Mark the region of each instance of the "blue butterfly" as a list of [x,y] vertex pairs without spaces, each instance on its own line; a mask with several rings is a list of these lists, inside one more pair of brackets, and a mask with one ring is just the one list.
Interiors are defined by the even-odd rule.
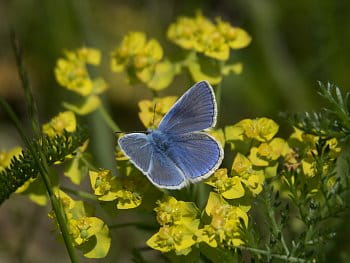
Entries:
[[207,178],[220,166],[223,158],[223,150],[221,146],[213,137],[201,131],[215,126],[217,115],[217,107],[214,93],[212,88],[207,81],[201,81],[192,86],[173,106],[163,118],[156,130],[149,130],[145,133],[131,133],[123,136],[117,141],[123,153],[129,157],[131,162],[156,186],[160,188],[173,189],[180,189],[192,182],[197,182]]

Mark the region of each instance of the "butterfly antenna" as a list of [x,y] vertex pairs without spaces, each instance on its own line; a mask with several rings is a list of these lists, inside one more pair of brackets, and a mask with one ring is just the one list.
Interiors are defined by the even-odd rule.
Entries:
[[152,126],[153,127],[154,127],[155,121],[156,107],[157,104],[155,102],[153,112]]

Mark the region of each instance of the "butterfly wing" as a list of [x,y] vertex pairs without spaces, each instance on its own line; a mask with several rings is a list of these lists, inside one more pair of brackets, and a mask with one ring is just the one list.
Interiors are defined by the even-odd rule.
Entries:
[[129,157],[131,162],[140,170],[144,173],[147,173],[149,169],[151,161],[151,157],[153,152],[153,148],[149,141],[147,135],[140,133],[130,133],[132,134],[127,134],[118,139],[118,143],[121,149],[125,155]]
[[158,130],[165,133],[181,134],[196,131],[200,131],[215,126],[216,122],[217,108],[213,89],[207,81],[202,81],[197,83],[193,86],[178,100],[164,117],[159,125]]
[[186,185],[185,177],[183,173],[174,163],[170,158],[161,151],[155,150],[152,155],[151,163],[150,168],[146,176],[150,179],[152,183],[158,187],[162,188],[171,189],[179,189]]
[[173,136],[171,145],[168,150],[168,156],[183,173],[188,180],[192,182],[196,182],[209,177],[220,165],[223,159],[223,150],[220,144],[211,136],[205,133],[199,132],[190,133]]
[[164,153],[151,144],[148,136],[141,133],[133,133],[122,136],[118,141],[118,144],[125,155],[129,157],[131,162],[142,172],[144,173],[153,184],[161,188],[174,189],[182,188],[186,184],[185,178],[181,170],[176,166],[172,160],[167,157]]

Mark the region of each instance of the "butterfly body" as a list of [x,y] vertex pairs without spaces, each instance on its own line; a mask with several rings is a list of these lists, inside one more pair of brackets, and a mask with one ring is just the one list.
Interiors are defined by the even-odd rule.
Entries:
[[169,150],[169,147],[173,141],[173,140],[172,136],[168,134],[164,134],[160,131],[156,130],[152,130],[147,136],[149,139],[150,144],[156,149],[167,155],[167,151]]
[[192,182],[196,182],[204,179],[210,176],[219,166],[223,158],[223,150],[221,146],[213,137],[202,131],[214,126],[216,121],[216,105],[213,91],[208,82],[203,81],[196,84],[183,95],[163,118],[157,129],[153,130],[148,130],[147,133],[132,133],[122,136],[118,141],[122,151],[129,157],[131,162],[141,171],[144,173],[153,184],[161,188],[174,189],[179,189]]

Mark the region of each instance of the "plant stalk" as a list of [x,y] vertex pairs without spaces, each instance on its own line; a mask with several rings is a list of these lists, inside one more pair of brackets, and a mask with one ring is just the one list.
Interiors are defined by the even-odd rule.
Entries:
[[307,261],[306,260],[299,258],[286,255],[283,255],[271,253],[268,251],[263,250],[249,247],[242,246],[238,246],[236,247],[242,250],[245,250],[260,254],[267,255],[265,256],[273,257],[275,258],[284,260],[288,262],[298,262],[302,263]]
[[109,127],[110,127],[113,132],[121,131],[119,127],[116,123],[111,117],[103,104],[102,103],[98,110],[99,113],[102,118]]
[[4,110],[8,113],[24,142],[37,164],[51,202],[52,208],[55,214],[63,239],[70,258],[73,263],[79,262],[69,233],[66,217],[60,202],[57,198],[54,192],[50,177],[51,172],[44,153],[43,151],[44,143],[40,145],[38,140],[42,137],[38,120],[38,116],[37,107],[32,94],[28,76],[23,65],[21,50],[17,40],[14,34],[12,34],[12,46],[15,56],[19,75],[25,95],[25,99],[28,107],[29,116],[31,120],[33,134],[37,144],[31,142],[25,134],[24,130],[18,118],[6,101],[2,99],[1,104]]

